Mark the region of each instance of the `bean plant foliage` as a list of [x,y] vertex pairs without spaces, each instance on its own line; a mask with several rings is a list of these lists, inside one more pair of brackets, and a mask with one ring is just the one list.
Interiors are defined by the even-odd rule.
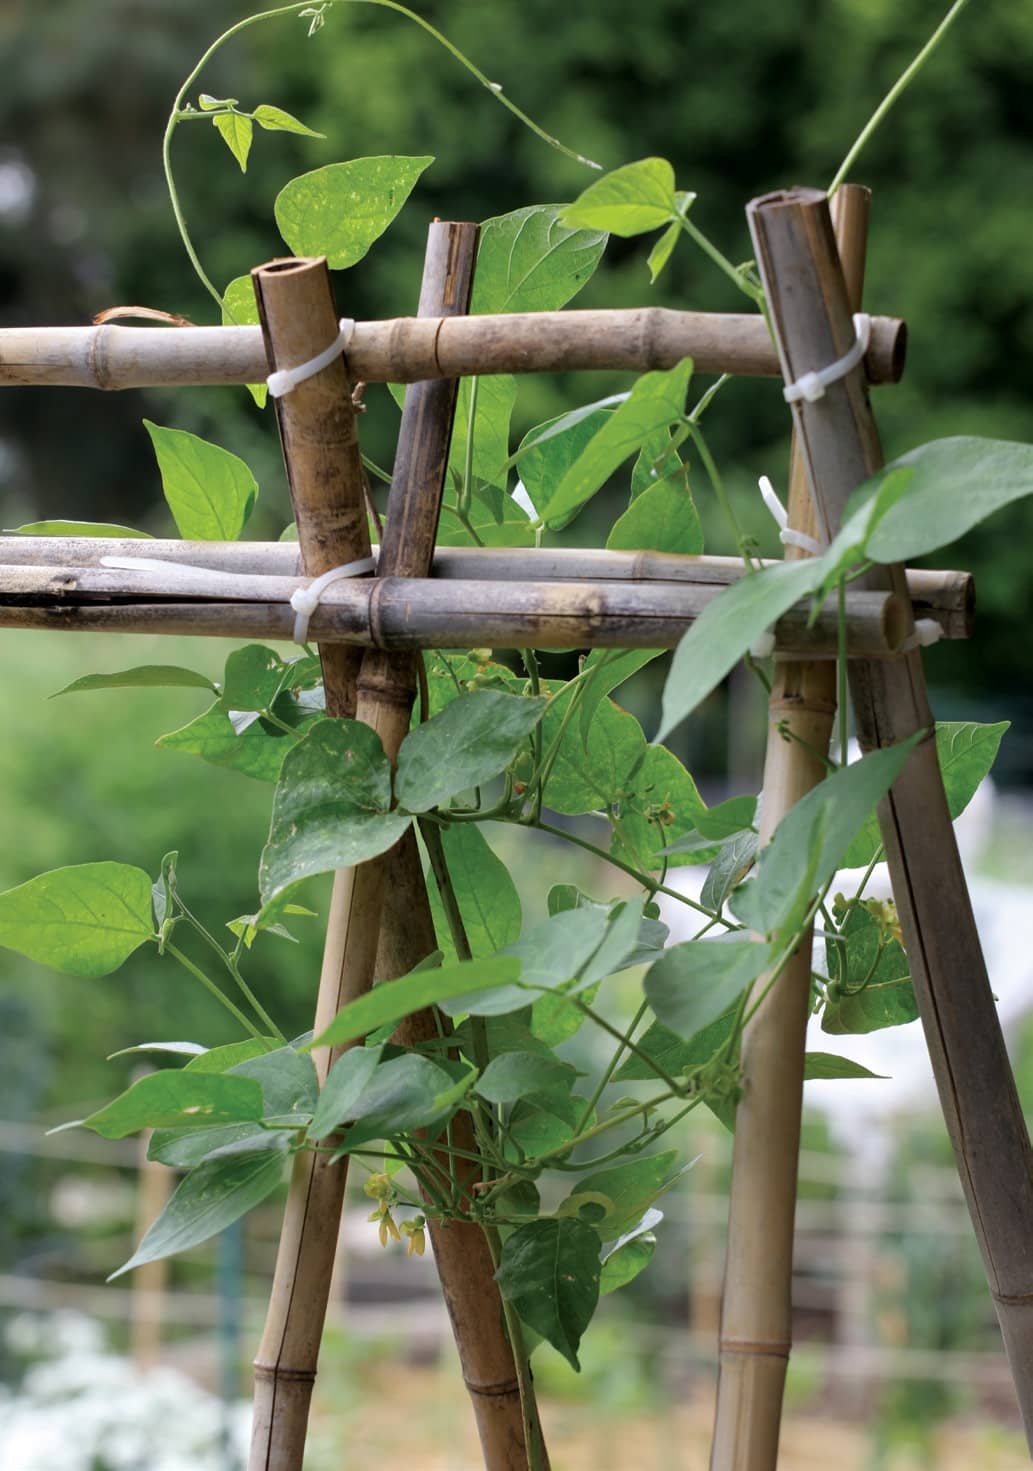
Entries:
[[[741,1032],[816,917],[825,938],[814,954],[813,1007],[831,1036],[908,1023],[917,1014],[894,906],[864,893],[880,849],[873,813],[920,738],[830,767],[828,777],[786,816],[758,855],[758,795],[745,793],[708,809],[690,772],[662,742],[793,603],[822,601],[866,566],[930,552],[1033,487],[1033,447],[957,437],[916,448],[859,488],[841,532],[820,556],[764,568],[729,518],[744,570],[688,631],[674,655],[655,739],[612,696],[656,651],[591,652],[567,682],[543,678],[534,651],[439,651],[425,656],[424,695],[393,767],[371,727],[326,716],[317,653],[249,645],[232,652],[218,684],[186,668],[156,666],[83,676],[61,693],[166,686],[207,693],[208,706],[158,743],[273,786],[270,831],[258,865],[254,912],[227,918],[228,940],[213,934],[188,907],[174,852],[152,874],[110,858],[46,873],[0,895],[0,943],[82,981],[103,979],[152,944],[233,1013],[241,1037],[230,1045],[143,1040],[136,1048],[156,1069],[76,1125],[112,1139],[151,1129],[150,1156],[184,1171],[180,1185],[120,1272],[204,1242],[276,1190],[298,1150],[325,1149],[363,1169],[379,1235],[422,1253],[426,1219],[474,1221],[498,1234],[500,1291],[536,1341],[544,1338],[577,1369],[579,1344],[601,1297],[634,1279],[662,1239],[662,1198],[685,1170],[675,1126],[701,1104],[734,1129]],[[604,485],[623,480],[628,498],[605,544],[695,554],[704,548],[697,496],[730,510],[702,425],[722,380],[697,391],[689,359],[540,425],[512,445],[513,378],[464,382],[440,534],[446,545],[533,546],[574,520]],[[292,941],[310,878],[384,854],[414,825],[440,852],[430,885],[440,947],[414,971],[349,1003],[317,1037],[287,1038],[246,979],[252,946]],[[525,206],[484,223],[473,306],[480,313],[561,308],[591,278],[610,237],[655,236],[646,262],[653,280],[688,238],[761,310],[764,298],[752,265],[733,266],[692,222],[694,200],[665,159],[647,158],[602,175],[569,204]],[[273,214],[287,246],[347,269],[373,248],[434,160],[425,156],[356,158],[317,168],[283,187]],[[182,537],[233,540],[243,532],[259,489],[248,467],[227,448],[148,422],[165,497]],[[172,179],[169,143],[180,124],[209,124],[243,170],[258,131],[313,132],[279,107],[193,93],[198,67],[175,102],[164,151],[175,213],[190,254],[227,322],[257,320],[246,275],[217,291],[201,268]],[[550,889],[544,911],[527,914],[490,836],[499,824],[569,840],[612,866],[613,889],[590,895],[563,881]],[[957,816],[991,766],[1004,725],[943,724],[934,732],[951,812]],[[612,1046],[604,1067],[586,1077],[564,1050],[581,1026],[598,1027]],[[472,1116],[479,1181],[472,1193],[449,1126],[461,1112]],[[671,945],[656,901],[664,894],[697,917],[697,937]],[[400,1020],[430,1006],[440,1033],[417,1047],[393,1040]],[[615,1019],[615,976],[641,974],[641,999],[631,1023]],[[864,1077],[859,1066],[824,1051],[808,1058],[809,1077]],[[699,864],[707,871],[698,903],[669,882],[673,869]],[[318,34],[331,5],[281,6]],[[320,1089],[312,1048],[343,1048]],[[838,892],[844,868],[856,870],[850,893]],[[459,58],[504,103],[495,84]],[[204,947],[216,979],[194,957]]]

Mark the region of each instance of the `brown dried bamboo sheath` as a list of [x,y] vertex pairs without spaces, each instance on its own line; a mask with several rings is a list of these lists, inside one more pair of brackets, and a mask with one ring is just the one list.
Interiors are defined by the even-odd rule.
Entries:
[[[728,1238],[722,1310],[718,1387],[711,1471],[774,1471],[777,1459],[783,1392],[792,1334],[792,1264],[806,1029],[809,1014],[812,934],[809,926],[791,959],[745,1029],[742,1044],[742,1097],[737,1110],[730,1196]],[[820,755],[828,751],[836,702],[836,667],[826,662],[778,662],[770,699],[760,835],[762,845],[770,840],[781,818],[826,775]],[[860,310],[869,191],[846,185],[836,195],[836,237],[849,279],[853,309]],[[790,458],[789,517],[792,526],[814,536],[814,519],[805,468],[794,441]],[[795,739],[787,740],[780,727],[784,723]],[[789,547],[787,559],[805,555]]]
[[[913,980],[943,1111],[998,1314],[1029,1442],[1033,1445],[1033,1167],[1029,1142],[989,982],[940,777],[921,657],[917,652],[891,665],[851,664],[851,689],[859,741],[865,749],[897,743],[919,730],[928,731],[880,808],[880,822]],[[836,360],[849,348],[854,336],[848,296],[836,252],[826,198],[820,191],[800,189],[760,197],[748,206],[750,228],[775,327],[786,382]],[[836,530],[849,492],[882,464],[882,451],[861,372],[829,387],[821,401],[794,406],[794,419],[815,500],[817,521],[826,536]],[[901,588],[902,568],[873,568],[860,586]]]

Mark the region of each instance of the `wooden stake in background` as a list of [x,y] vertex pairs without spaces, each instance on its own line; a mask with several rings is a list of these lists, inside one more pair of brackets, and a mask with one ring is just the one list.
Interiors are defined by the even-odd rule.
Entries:
[[[777,1459],[784,1382],[792,1338],[792,1265],[806,1030],[810,1011],[813,929],[809,926],[792,957],[744,1030],[742,1042],[742,1097],[737,1109],[720,1339],[719,1377],[711,1471],[774,1471]],[[836,668],[827,662],[778,662],[770,699],[759,842],[766,845],[785,813],[827,775],[822,756],[829,748],[836,705]],[[837,244],[847,264],[854,310],[861,309],[869,191],[846,185],[837,193]],[[805,466],[794,443],[790,458],[789,523],[812,536],[816,526]],[[805,555],[790,546],[787,560]]]
[[[922,730],[926,732],[880,809],[880,824],[910,968],[941,1103],[1010,1360],[1028,1439],[1033,1446],[1033,1157],[990,986],[940,776],[921,658],[917,652],[891,664],[852,663],[850,681],[858,738],[864,750],[897,743]],[[747,207],[755,252],[772,313],[787,383],[839,359],[855,340],[850,305],[835,246],[826,196],[821,191],[798,189],[760,197]],[[794,422],[816,500],[816,518],[825,537],[836,531],[849,492],[882,465],[882,451],[861,372],[830,385],[822,400],[794,405]],[[860,586],[900,588],[903,569],[873,567]]]

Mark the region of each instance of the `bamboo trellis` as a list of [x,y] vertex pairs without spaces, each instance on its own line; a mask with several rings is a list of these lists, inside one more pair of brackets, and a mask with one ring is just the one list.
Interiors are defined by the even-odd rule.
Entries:
[[[836,196],[842,264],[825,195],[800,189],[755,200],[747,211],[773,320],[777,351],[761,318],[647,310],[466,318],[476,227],[432,226],[419,316],[357,325],[346,352],[278,405],[278,419],[299,532],[299,546],[18,537],[0,538],[0,626],[291,637],[290,595],[305,578],[369,553],[350,380],[409,382],[384,541],[375,577],[329,588],[311,623],[323,662],[328,713],[367,719],[392,755],[407,726],[413,691],[412,650],[430,647],[669,647],[736,571],[731,559],[614,552],[437,550],[433,546],[459,375],[581,368],[663,369],[690,355],[698,370],[797,378],[841,357],[854,338],[850,312],[861,292],[867,193],[847,185]],[[951,829],[931,737],[914,751],[879,814],[930,1055],[1028,1431],[1033,1428],[1033,1181],[1030,1152]],[[57,328],[0,332],[0,385],[70,384],[102,387],[259,382],[273,368],[310,360],[337,330],[324,262],[276,262],[254,272],[262,328]],[[767,1302],[744,1305],[743,1279],[725,1302],[726,1351],[713,1471],[762,1471],[775,1465],[784,1363],[802,1045],[796,991],[784,977],[789,1031],[774,1004],[758,1013],[744,1046],[745,1088],[737,1148],[764,1151],[782,1201],[781,1248]],[[296,1165],[269,1317],[259,1359],[252,1471],[299,1471],[344,1181],[344,1163],[327,1167],[321,1154]],[[868,748],[932,729],[919,652],[902,653],[916,616],[935,618],[949,638],[970,634],[972,583],[963,573],[912,573],[877,568],[847,597],[848,651],[859,734]],[[413,836],[388,855],[335,878],[316,1026],[374,980],[407,972],[436,944]],[[489,1471],[525,1471],[537,1420],[526,1382],[523,1412],[485,1235],[476,1228],[437,1233],[436,1255]],[[882,463],[867,386],[900,378],[906,333],[900,320],[875,317],[867,357],[819,401],[794,406],[793,517],[834,535],[848,492]],[[828,671],[836,640],[834,609],[807,629],[804,609],[791,610],[776,627],[779,670],[772,719],[803,719],[810,744],[827,748],[833,700]],[[783,770],[771,746],[766,781],[793,802],[817,773]],[[775,1371],[758,1394],[751,1365],[775,1359]],[[732,1241],[744,1239],[733,1190]],[[773,1141],[774,1101],[788,1122]],[[404,1035],[416,1040],[426,1021],[414,1017]],[[783,1050],[785,1066],[752,1065]]]

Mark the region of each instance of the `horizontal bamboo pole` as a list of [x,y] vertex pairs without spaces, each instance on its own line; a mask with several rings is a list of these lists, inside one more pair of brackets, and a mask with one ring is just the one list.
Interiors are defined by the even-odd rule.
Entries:
[[[723,589],[720,583],[501,583],[392,577],[332,584],[310,621],[310,638],[320,644],[349,644],[393,653],[438,648],[673,648],[690,625]],[[212,595],[186,589],[220,574],[192,571],[184,576],[92,568],[40,570],[0,567],[0,626],[102,632],[136,632],[291,640],[295,615],[287,600],[299,580],[240,577],[242,601],[185,601]],[[884,659],[897,654],[911,619],[906,600],[887,593],[849,593],[846,600],[847,642],[852,656]],[[836,600],[829,598],[810,627],[810,602],[796,604],[775,624],[775,651],[832,659],[837,652],[838,620]],[[185,600],[151,602],[171,596]]]
[[[403,383],[473,375],[599,369],[637,371],[669,368],[690,355],[698,372],[777,377],[778,358],[762,317],[675,311],[657,308],[396,319],[356,323],[346,352],[351,380]],[[83,327],[10,328],[0,331],[0,386],[73,386],[112,390],[155,386],[235,384],[264,381],[269,369],[259,327],[135,327],[103,325]],[[906,325],[895,317],[874,317],[865,367],[871,383],[899,382],[906,352]]]
[[[431,571],[432,578],[501,582],[585,581],[724,585],[744,575],[740,558],[571,548],[439,548],[435,550]],[[105,557],[154,560],[237,575],[287,579],[302,577],[297,543],[239,542],[233,543],[94,538],[11,536],[0,538],[0,577],[16,566],[70,570],[98,566]],[[949,639],[964,639],[972,635],[975,606],[974,579],[965,571],[910,569],[906,576],[915,618],[936,618]],[[239,598],[243,596],[240,585],[204,584],[203,597]],[[287,597],[298,583],[291,581]]]

